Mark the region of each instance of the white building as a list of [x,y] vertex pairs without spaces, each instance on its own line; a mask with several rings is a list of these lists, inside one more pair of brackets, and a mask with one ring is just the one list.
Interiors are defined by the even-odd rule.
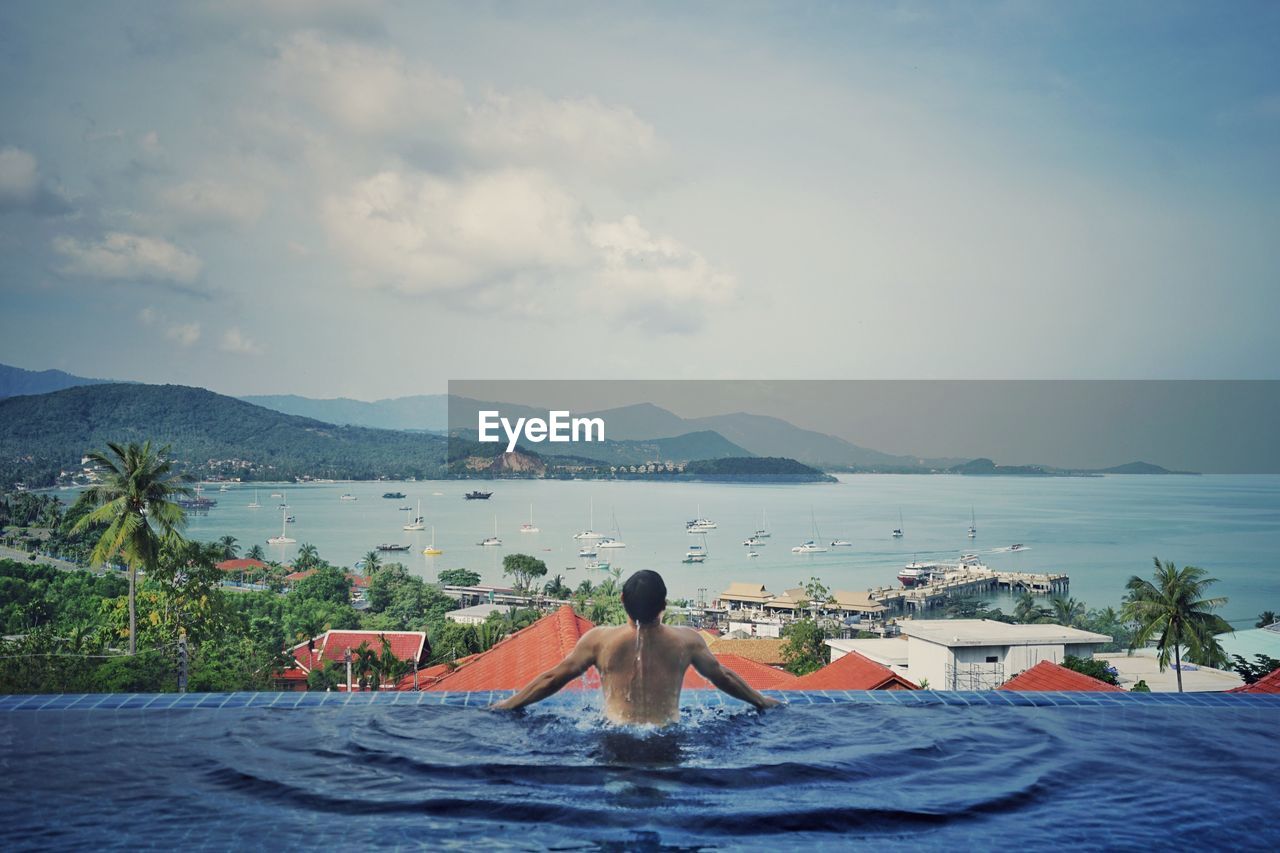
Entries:
[[842,639],[829,639],[824,642],[830,649],[830,661],[835,662],[850,652],[857,652],[863,656],[890,669],[897,674],[905,678],[909,678],[909,643],[906,637],[892,638]]
[[945,620],[909,620],[901,623],[901,631],[907,638],[908,678],[919,685],[926,680],[929,688],[936,690],[992,690],[1010,678],[1043,660],[1059,663],[1068,655],[1090,659],[1099,645],[1110,642],[1110,636],[1053,624],[1009,624],[991,620],[949,619]]
[[450,611],[445,614],[446,618],[461,624],[473,625],[485,623],[489,615],[495,612],[506,612],[510,607],[491,603],[483,603],[457,610]]

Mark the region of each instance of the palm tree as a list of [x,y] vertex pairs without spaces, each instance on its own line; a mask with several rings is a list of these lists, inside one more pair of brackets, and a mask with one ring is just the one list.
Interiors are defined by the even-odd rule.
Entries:
[[217,544],[221,547],[221,560],[229,560],[234,559],[238,556],[239,548],[236,537],[229,535],[225,535],[220,538]]
[[1060,595],[1056,595],[1051,598],[1052,617],[1056,623],[1070,627],[1077,627],[1085,614],[1085,604],[1078,600]]
[[265,555],[264,551],[260,545],[254,544],[246,554],[246,558],[262,561]]
[[366,577],[372,577],[381,567],[381,561],[379,553],[375,550],[372,550],[364,556],[364,566],[363,570]]
[[136,584],[139,565],[149,571],[156,567],[163,543],[181,541],[180,529],[186,522],[185,512],[175,501],[176,497],[193,494],[185,484],[192,478],[173,473],[172,464],[167,458],[169,446],[154,450],[149,440],[143,444],[131,443],[126,446],[108,442],[109,452],[93,451],[87,456],[98,471],[99,480],[82,494],[79,500],[92,509],[81,517],[73,527],[73,532],[80,532],[95,524],[107,524],[89,556],[93,565],[102,565],[117,557],[124,559],[128,569],[129,655],[136,654]]
[[299,548],[298,555],[295,561],[295,567],[299,570],[305,570],[319,564],[319,559],[318,550],[316,546],[310,543],[303,543]]
[[1205,590],[1217,580],[1208,576],[1205,570],[1190,565],[1179,569],[1171,562],[1162,563],[1156,556],[1153,582],[1133,575],[1125,586],[1129,591],[1123,610],[1125,618],[1137,623],[1131,647],[1145,646],[1153,637],[1158,637],[1156,644],[1161,672],[1167,667],[1171,652],[1177,674],[1178,690],[1183,691],[1181,666],[1182,646],[1187,646],[1189,660],[1211,666],[1226,665],[1226,656],[1214,634],[1232,630],[1223,619],[1210,611],[1224,605],[1227,599],[1223,597],[1205,598]]
[[1276,623],[1280,619],[1274,611],[1265,611],[1260,613],[1255,627],[1260,628],[1264,628]]

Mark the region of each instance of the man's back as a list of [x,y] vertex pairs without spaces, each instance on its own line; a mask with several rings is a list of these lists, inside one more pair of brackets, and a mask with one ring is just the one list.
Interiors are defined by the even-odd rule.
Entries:
[[698,645],[706,646],[704,641],[691,629],[656,625],[601,627],[589,632],[594,648],[595,665],[601,677],[605,716],[616,722],[665,724],[678,719],[679,695],[685,672]]

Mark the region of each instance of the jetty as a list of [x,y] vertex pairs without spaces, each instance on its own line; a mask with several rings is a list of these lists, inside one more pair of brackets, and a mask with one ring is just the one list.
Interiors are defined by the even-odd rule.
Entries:
[[949,572],[945,578],[912,588],[884,587],[870,589],[867,594],[870,599],[884,605],[891,613],[907,615],[945,606],[949,600],[989,595],[1000,592],[1018,593],[1028,592],[1036,596],[1066,595],[1069,588],[1069,578],[1065,573],[1045,572],[1040,573],[999,571],[983,567],[972,567],[960,572]]

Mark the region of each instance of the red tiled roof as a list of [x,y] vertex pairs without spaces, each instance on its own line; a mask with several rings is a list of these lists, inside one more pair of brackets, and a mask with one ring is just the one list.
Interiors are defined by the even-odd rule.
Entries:
[[769,638],[759,637],[736,639],[721,637],[708,641],[708,646],[714,655],[730,654],[770,666],[780,666],[785,662],[782,653],[785,640],[778,638]]
[[[316,573],[315,568],[293,572],[285,576],[284,581],[291,583],[295,583],[304,579]],[[366,576],[350,573],[344,573],[344,576],[352,582],[353,587],[358,588],[366,588],[369,584],[370,578]]]
[[[434,691],[468,691],[515,690],[523,687],[537,675],[559,663],[576,645],[580,637],[594,626],[590,621],[575,614],[571,606],[565,605],[531,625],[511,635],[426,689]],[[570,683],[566,689],[598,688],[599,678],[593,667],[582,679]]]
[[[741,677],[748,685],[757,690],[798,689],[793,685],[797,680],[796,676],[789,673],[732,653],[716,654],[717,660],[727,669],[731,670]],[[686,670],[682,685],[683,689],[716,689],[691,666]]]
[[381,638],[385,637],[389,641],[392,654],[401,660],[411,663],[415,661],[425,662],[426,634],[422,632],[332,630],[315,638],[315,653],[309,650],[307,642],[302,642],[288,650],[300,667],[285,671],[283,677],[295,679],[299,677],[288,673],[300,673],[305,680],[306,673],[328,661],[342,661],[347,648],[354,650],[364,643],[376,651],[381,652]]
[[801,690],[874,690],[897,689],[917,690],[917,686],[886,667],[854,651],[850,651],[822,668],[798,678],[790,689]]
[[268,566],[262,561],[250,558],[240,558],[222,561],[216,564],[216,568],[223,571],[231,571],[262,570]]
[[1257,693],[1280,694],[1280,667],[1252,684],[1247,684],[1226,691],[1233,693]]
[[1022,691],[1027,692],[1050,691],[1081,692],[1079,691],[1124,692],[1122,688],[1104,682],[1049,661],[1043,661],[1017,675],[997,688],[999,690]]

